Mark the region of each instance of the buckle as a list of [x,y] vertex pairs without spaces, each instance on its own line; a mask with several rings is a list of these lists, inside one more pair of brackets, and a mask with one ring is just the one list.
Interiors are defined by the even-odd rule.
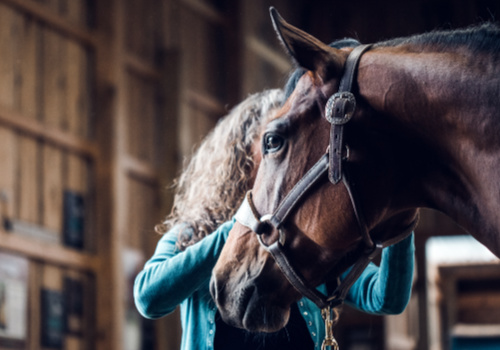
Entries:
[[325,116],[328,121],[333,125],[342,125],[347,123],[352,117],[356,108],[356,103],[355,96],[351,92],[346,91],[342,92],[338,92],[331,96],[328,100],[325,109],[326,111]]

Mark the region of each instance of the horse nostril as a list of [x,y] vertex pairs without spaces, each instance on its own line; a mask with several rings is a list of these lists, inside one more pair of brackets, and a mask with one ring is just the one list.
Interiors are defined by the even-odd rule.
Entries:
[[209,288],[209,289],[213,299],[216,301],[218,297],[217,292],[216,283],[216,281],[213,275],[210,281]]
[[221,305],[223,302],[223,295],[222,290],[219,286],[218,281],[217,283],[217,278],[213,275],[210,281],[209,289],[213,299],[216,303],[216,304]]

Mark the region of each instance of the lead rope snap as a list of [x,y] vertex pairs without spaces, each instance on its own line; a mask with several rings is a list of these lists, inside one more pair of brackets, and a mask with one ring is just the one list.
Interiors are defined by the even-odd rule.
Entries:
[[322,316],[325,323],[325,337],[322,344],[321,350],[327,350],[327,347],[334,350],[338,350],[339,348],[338,344],[336,340],[333,336],[333,330],[334,320],[332,317],[332,309],[329,305],[321,310]]

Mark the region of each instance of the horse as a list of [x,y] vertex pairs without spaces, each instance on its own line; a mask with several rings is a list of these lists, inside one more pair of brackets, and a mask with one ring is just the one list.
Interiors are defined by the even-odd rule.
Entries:
[[[252,331],[274,332],[287,324],[291,304],[307,295],[322,308],[339,306],[349,286],[366,265],[382,248],[399,240],[416,226],[420,208],[431,208],[445,213],[500,258],[500,91],[500,29],[491,23],[458,30],[436,31],[355,48],[335,49],[286,22],[275,10],[271,9],[273,24],[287,52],[306,72],[299,80],[291,96],[265,127],[261,137],[262,157],[252,191],[248,193],[236,216],[237,220],[212,273],[211,293],[225,322]],[[338,276],[354,263],[354,273],[330,295],[317,294],[316,286]]]

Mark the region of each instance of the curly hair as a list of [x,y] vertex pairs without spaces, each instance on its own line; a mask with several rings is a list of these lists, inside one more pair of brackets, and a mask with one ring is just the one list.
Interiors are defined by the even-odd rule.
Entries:
[[252,179],[249,175],[255,167],[252,148],[264,122],[274,109],[280,107],[283,101],[283,91],[278,89],[273,89],[251,95],[231,110],[228,115],[221,119],[213,130],[208,134],[194,154],[185,163],[184,169],[179,178],[174,181],[175,194],[173,207],[171,213],[162,224],[156,226],[156,231],[162,235],[175,225],[182,224],[182,229],[179,235],[178,245],[181,250],[199,241],[212,232],[221,224],[232,218],[243,199],[244,195],[251,185]]

